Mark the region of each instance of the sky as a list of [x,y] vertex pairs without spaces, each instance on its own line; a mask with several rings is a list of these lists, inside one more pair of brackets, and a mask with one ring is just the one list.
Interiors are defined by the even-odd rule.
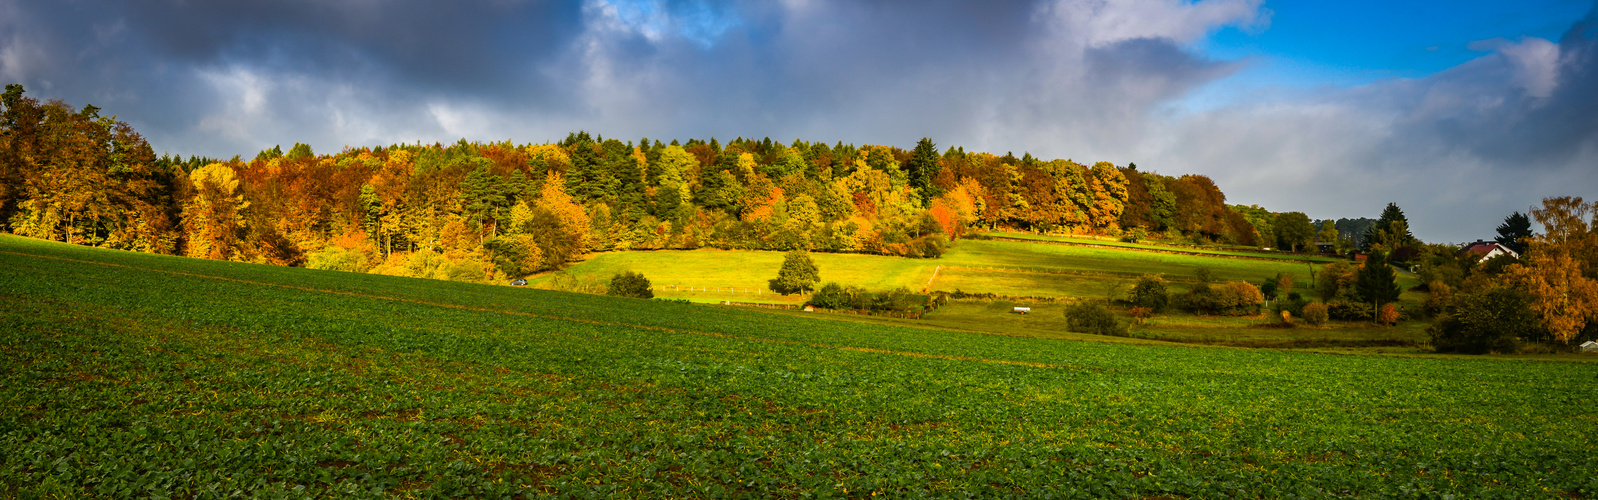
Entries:
[[1137,165],[1141,171],[1211,176],[1233,203],[1307,213],[1312,219],[1377,217],[1389,201],[1403,208],[1417,237],[1436,243],[1491,238],[1503,218],[1552,196],[1598,197],[1598,2],[1562,0],[1485,1],[1055,0],[978,1],[704,0],[594,0],[557,2],[526,0],[322,0],[144,1],[0,0],[0,82],[24,84],[30,96],[98,106],[142,132],[158,153],[250,158],[261,149],[303,141],[324,154],[350,147],[458,141],[549,142],[580,129],[623,140],[751,137],[911,147],[922,137],[976,151]]

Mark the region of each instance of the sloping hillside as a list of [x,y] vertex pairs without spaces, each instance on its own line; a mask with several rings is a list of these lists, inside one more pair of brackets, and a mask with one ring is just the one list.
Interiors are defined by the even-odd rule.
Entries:
[[1598,366],[1587,364],[1336,356],[1303,353],[1065,342],[840,322],[719,307],[121,253],[0,235],[0,450],[0,496],[223,496],[238,494],[313,496],[441,495],[800,496],[1039,496],[1090,497],[1469,496],[1560,497],[1598,494],[1591,424]]

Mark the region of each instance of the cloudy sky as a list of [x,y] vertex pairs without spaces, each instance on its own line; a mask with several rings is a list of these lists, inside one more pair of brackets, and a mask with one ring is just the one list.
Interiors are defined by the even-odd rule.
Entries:
[[531,1],[301,0],[145,1],[0,0],[0,82],[25,84],[30,96],[94,104],[134,125],[161,152],[229,157],[299,140],[324,153],[359,145],[467,140],[552,141],[580,128],[617,138],[763,137],[911,146],[922,137],[972,150],[1136,164],[1144,171],[1212,176],[1233,202],[1308,213],[1312,218],[1376,217],[1387,202],[1398,202],[1423,240],[1456,242],[1490,236],[1505,216],[1551,195],[1598,196],[1598,8],[1592,0],[1460,0],[1421,2],[1290,0],[781,1],[645,0]]

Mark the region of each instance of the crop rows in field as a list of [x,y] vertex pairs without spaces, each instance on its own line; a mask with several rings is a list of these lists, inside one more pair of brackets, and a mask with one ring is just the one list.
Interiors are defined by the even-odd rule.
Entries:
[[105,252],[0,238],[0,337],[0,398],[0,489],[22,493],[107,496],[341,495],[800,496],[1051,496],[1055,497],[1441,495],[1517,497],[1596,493],[1593,441],[1582,429],[1592,425],[1593,366],[1573,364],[1390,359],[1255,351],[1073,343],[844,323],[715,307]]

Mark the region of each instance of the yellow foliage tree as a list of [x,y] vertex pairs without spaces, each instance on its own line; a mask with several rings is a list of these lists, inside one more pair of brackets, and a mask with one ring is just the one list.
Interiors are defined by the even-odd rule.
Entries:
[[1598,223],[1598,208],[1592,203],[1584,203],[1581,197],[1544,198],[1542,208],[1532,210],[1532,215],[1545,229],[1544,233],[1530,238],[1527,255],[1522,263],[1511,266],[1507,269],[1512,279],[1533,296],[1532,306],[1556,340],[1568,343],[1590,322],[1598,320],[1598,271],[1598,235],[1592,230]]
[[190,179],[195,189],[195,194],[183,208],[184,227],[188,237],[187,256],[225,260],[236,257],[240,230],[244,227],[245,221],[242,212],[249,205],[239,188],[240,183],[231,167],[220,163],[212,163],[190,173]]
[[1111,162],[1096,162],[1091,171],[1091,185],[1094,198],[1093,203],[1089,210],[1092,224],[1098,228],[1108,228],[1117,227],[1128,197],[1127,179]]

